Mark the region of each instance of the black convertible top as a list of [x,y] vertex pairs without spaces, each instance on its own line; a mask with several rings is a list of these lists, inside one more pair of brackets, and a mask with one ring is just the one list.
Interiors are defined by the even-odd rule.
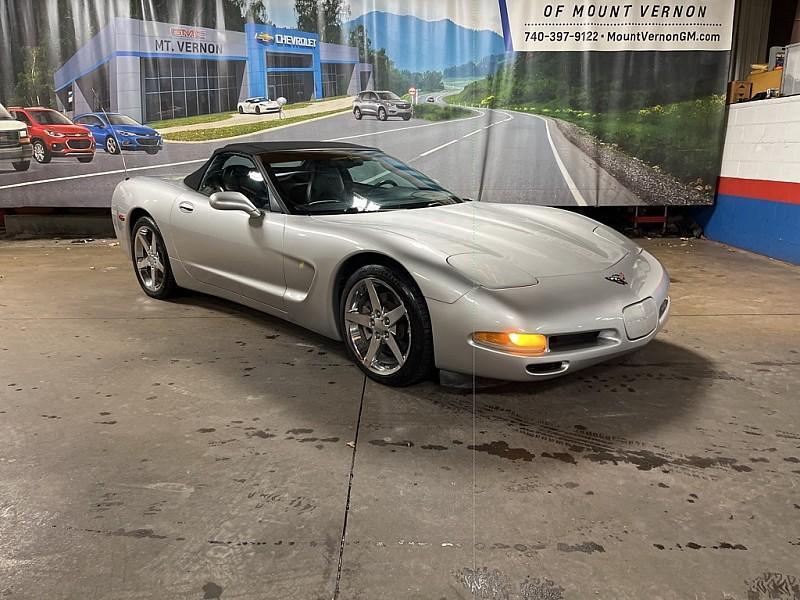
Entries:
[[196,171],[186,177],[183,182],[189,187],[195,190],[199,189],[204,173],[216,155],[225,152],[232,152],[255,157],[264,153],[286,151],[306,151],[340,149],[363,150],[377,150],[377,148],[339,142],[305,141],[282,141],[280,142],[258,142],[229,144],[216,149],[208,160]]

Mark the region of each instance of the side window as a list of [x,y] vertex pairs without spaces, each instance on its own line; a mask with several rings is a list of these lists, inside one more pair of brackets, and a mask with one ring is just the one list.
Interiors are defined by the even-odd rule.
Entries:
[[28,125],[32,125],[30,120],[25,113],[24,113],[20,111],[16,111],[14,114],[15,119],[24,123]]
[[251,159],[237,154],[220,154],[214,160],[207,170],[200,185],[199,192],[208,196],[216,192],[229,191],[242,193],[258,207],[269,209],[269,195],[267,186],[261,173]]

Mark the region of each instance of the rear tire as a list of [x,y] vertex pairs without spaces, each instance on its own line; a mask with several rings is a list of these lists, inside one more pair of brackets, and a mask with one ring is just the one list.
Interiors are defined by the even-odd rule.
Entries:
[[131,241],[131,252],[134,270],[138,281],[143,291],[152,298],[163,300],[175,295],[179,289],[174,278],[162,234],[153,219],[145,216],[140,218],[134,225]]
[[427,379],[434,370],[434,359],[432,329],[429,312],[424,298],[414,282],[406,275],[392,268],[381,265],[368,265],[359,269],[349,277],[344,287],[339,304],[339,324],[347,351],[351,358],[368,377],[384,385],[400,387],[413,385]]
[[19,172],[26,171],[30,168],[30,162],[31,161],[27,160],[25,161],[13,162],[12,165],[15,170]]
[[244,114],[244,110],[242,106],[239,106],[238,109],[239,114]]

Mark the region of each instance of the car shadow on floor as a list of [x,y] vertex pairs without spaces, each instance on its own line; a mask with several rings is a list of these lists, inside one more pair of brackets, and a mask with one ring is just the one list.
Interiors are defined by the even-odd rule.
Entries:
[[[435,380],[407,388],[389,388],[368,380],[365,398],[377,408],[382,402],[422,405],[424,411],[439,410],[459,414],[478,412],[478,416],[498,423],[507,422],[521,431],[533,423],[536,430],[548,428],[551,421],[586,433],[570,432],[569,438],[590,439],[593,432],[601,436],[622,434],[635,437],[674,421],[685,420],[703,399],[708,388],[716,381],[736,381],[737,377],[718,368],[705,357],[684,346],[659,339],[637,352],[554,380],[525,383],[499,383],[492,387],[461,389],[441,385]],[[288,337],[320,347],[342,362],[350,361],[343,344],[283,320],[229,301],[195,292],[186,292],[171,302],[198,307],[246,319],[255,325],[276,330]],[[567,439],[562,436],[539,435],[547,439]],[[308,377],[329,377],[310,371]],[[410,420],[407,425],[412,431],[417,424]],[[361,376],[354,364],[354,376]],[[346,402],[358,400],[347,397]]]

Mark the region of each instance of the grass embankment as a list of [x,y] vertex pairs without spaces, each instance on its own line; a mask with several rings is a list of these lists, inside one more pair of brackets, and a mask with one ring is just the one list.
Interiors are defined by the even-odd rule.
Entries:
[[541,104],[507,101],[491,95],[478,100],[472,92],[466,91],[448,98],[450,102],[482,107],[499,107],[553,117],[576,124],[601,141],[615,146],[627,154],[635,157],[654,167],[669,173],[681,181],[698,185],[714,185],[718,175],[723,131],[725,103],[724,97],[716,95],[694,100],[651,106],[640,109],[600,112],[565,107],[556,102]]
[[228,111],[223,113],[219,113],[178,118],[159,121],[147,123],[148,126],[156,130],[174,127],[191,125],[215,122],[226,120],[232,118],[236,114]]
[[467,117],[474,115],[473,111],[455,106],[445,106],[434,104],[422,103],[414,106],[414,117],[432,121],[443,121]]
[[182,131],[164,134],[164,138],[173,141],[204,141],[215,140],[251,134],[274,128],[298,123],[309,120],[351,111],[347,108],[313,114],[303,115],[281,119],[275,117],[268,120],[232,126]]

